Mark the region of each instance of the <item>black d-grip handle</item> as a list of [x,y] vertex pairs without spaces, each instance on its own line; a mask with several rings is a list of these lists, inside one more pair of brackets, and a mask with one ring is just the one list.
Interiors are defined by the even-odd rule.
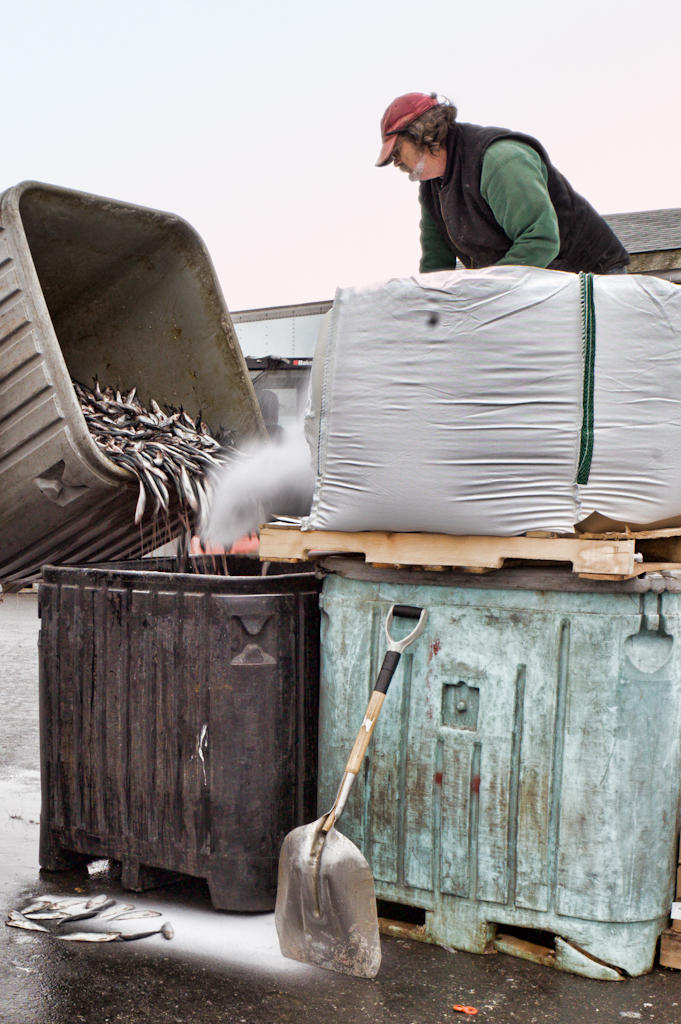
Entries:
[[[403,605],[395,605],[390,609],[386,623],[386,633],[388,641],[388,650],[385,655],[377,679],[374,689],[374,693],[386,694],[389,686],[402,653],[422,632],[427,618],[427,612],[422,608]],[[419,620],[417,626],[403,640],[397,641],[392,638],[390,632],[390,624],[395,616]]]
[[395,651],[387,651],[384,657],[382,665],[373,691],[386,694],[398,663],[400,659],[400,653]]
[[394,605],[392,610],[393,612],[393,616],[397,616],[419,620],[423,609],[411,606]]

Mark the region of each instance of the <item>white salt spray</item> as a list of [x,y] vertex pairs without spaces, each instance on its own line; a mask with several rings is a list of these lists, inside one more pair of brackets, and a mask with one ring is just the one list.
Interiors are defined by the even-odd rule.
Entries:
[[207,516],[202,526],[201,536],[204,543],[221,545],[228,548],[237,539],[253,531],[276,516],[302,516],[309,512],[314,486],[314,477],[310,453],[301,425],[287,432],[281,440],[273,439],[242,449],[231,463],[220,470],[213,482],[212,493]]

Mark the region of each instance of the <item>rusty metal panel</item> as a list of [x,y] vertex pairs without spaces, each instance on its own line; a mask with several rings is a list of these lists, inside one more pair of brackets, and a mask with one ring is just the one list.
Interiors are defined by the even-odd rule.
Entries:
[[426,933],[433,941],[481,952],[499,926],[553,932],[557,943],[552,958],[586,974],[598,960],[610,965],[608,976],[642,973],[652,965],[657,937],[665,924],[674,889],[681,785],[681,598],[677,593],[579,592],[396,584],[387,569],[379,579],[365,580],[329,575],[324,582],[320,735],[320,809],[330,804],[385,643],[380,628],[391,602],[428,607],[428,629],[397,669],[358,790],[345,812],[342,830],[361,847],[374,871],[378,898],[426,909]]

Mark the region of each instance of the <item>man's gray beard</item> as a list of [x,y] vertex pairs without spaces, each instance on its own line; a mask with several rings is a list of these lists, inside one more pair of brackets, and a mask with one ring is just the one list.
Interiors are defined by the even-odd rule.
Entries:
[[419,160],[416,165],[413,169],[408,176],[410,181],[417,182],[421,180],[421,175],[423,172],[425,164],[425,154]]

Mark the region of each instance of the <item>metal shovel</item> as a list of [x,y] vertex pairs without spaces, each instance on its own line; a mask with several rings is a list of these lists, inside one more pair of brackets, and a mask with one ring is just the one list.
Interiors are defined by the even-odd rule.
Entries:
[[[337,795],[331,809],[315,822],[296,828],[285,837],[280,854],[275,919],[281,952],[284,956],[338,972],[369,978],[375,977],[380,967],[381,952],[373,877],[367,861],[355,845],[334,828],[341,815],[367,749],[391,680],[402,653],[424,631],[428,611],[408,606],[393,605],[389,611],[385,625],[388,647],[360,729],[349,757]],[[416,626],[403,640],[393,640],[389,630],[396,615],[419,620]]]

